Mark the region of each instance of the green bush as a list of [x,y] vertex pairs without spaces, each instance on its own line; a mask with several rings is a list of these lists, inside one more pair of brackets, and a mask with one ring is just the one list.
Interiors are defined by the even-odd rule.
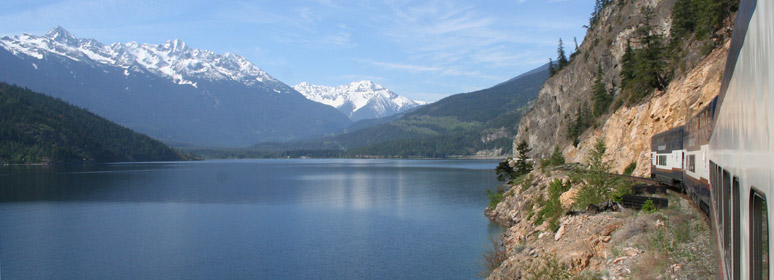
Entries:
[[652,213],[657,211],[657,209],[655,206],[654,202],[650,199],[649,199],[645,201],[645,202],[642,206],[641,211],[647,213]]
[[634,161],[627,165],[623,172],[624,175],[632,175],[633,171],[636,169],[637,165],[636,161]]
[[505,196],[504,194],[504,190],[502,186],[500,186],[496,191],[492,191],[488,189],[486,191],[487,197],[489,202],[488,204],[488,208],[492,209],[496,208],[497,204],[503,200]]

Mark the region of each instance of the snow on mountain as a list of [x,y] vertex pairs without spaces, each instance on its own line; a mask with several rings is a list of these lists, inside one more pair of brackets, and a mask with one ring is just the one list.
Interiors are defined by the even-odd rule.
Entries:
[[371,81],[361,81],[335,87],[319,85],[315,85],[304,82],[298,84],[292,87],[310,100],[334,107],[345,114],[354,121],[364,119],[385,117],[411,109],[418,106],[426,104],[426,102],[412,100],[403,96],[398,95],[392,91],[382,86]]
[[211,51],[191,48],[180,40],[171,40],[158,45],[133,42],[105,45],[93,39],[79,39],[63,28],[57,26],[42,36],[26,34],[0,38],[0,75],[3,81],[32,89],[77,105],[117,123],[165,142],[202,147],[243,147],[262,142],[314,137],[336,132],[350,125],[352,120],[336,109],[307,99],[287,85],[269,75],[243,57],[231,53],[217,54]]
[[96,63],[124,68],[125,75],[144,70],[169,79],[178,84],[197,87],[196,80],[205,79],[211,81],[231,80],[250,86],[261,83],[272,84],[278,84],[279,82],[243,57],[232,53],[218,54],[211,51],[190,48],[182,41],[178,39],[168,41],[160,45],[148,44],[142,44],[134,42],[105,45],[93,39],[85,39],[77,38],[62,27],[57,26],[43,36],[38,36],[26,34],[0,38],[0,46],[16,55],[22,54],[39,59],[52,54],[60,55],[75,61]]

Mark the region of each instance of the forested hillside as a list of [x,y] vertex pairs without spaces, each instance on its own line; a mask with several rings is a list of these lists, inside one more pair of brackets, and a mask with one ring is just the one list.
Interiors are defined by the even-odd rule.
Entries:
[[51,97],[12,85],[0,82],[0,164],[62,163],[73,162],[159,161],[164,160],[180,160],[185,158],[180,153],[149,137],[132,131],[85,110]]

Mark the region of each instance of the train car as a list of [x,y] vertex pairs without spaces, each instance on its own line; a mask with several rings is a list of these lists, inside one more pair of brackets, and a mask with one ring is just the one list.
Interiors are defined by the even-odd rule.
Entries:
[[774,5],[774,1],[741,0],[716,107],[716,120],[709,139],[708,162],[710,167],[711,217],[719,252],[720,279],[771,279],[774,267],[770,261],[769,249],[774,247],[769,234],[772,230],[772,222],[768,214],[767,201],[774,198],[774,91]]
[[709,139],[714,125],[717,105],[717,96],[712,101],[700,110],[698,114],[686,120],[683,136],[684,158],[683,177],[682,182],[686,192],[705,213],[709,214],[711,197],[709,187],[709,163],[707,159],[709,148]]
[[679,186],[683,178],[683,156],[684,152],[683,147],[683,139],[684,126],[680,126],[655,135],[651,139],[651,178],[668,185]]

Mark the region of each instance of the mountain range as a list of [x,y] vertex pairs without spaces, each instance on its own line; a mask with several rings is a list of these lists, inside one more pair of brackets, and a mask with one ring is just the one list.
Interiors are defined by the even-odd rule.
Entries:
[[382,86],[371,81],[361,81],[335,87],[319,85],[315,85],[304,82],[298,84],[292,87],[310,100],[331,106],[337,109],[346,115],[353,121],[357,121],[365,119],[381,118],[404,112],[422,105],[426,104],[426,102],[412,100],[406,97],[398,95],[394,92]]
[[[500,157],[511,153],[513,137],[518,129],[517,125],[523,113],[530,108],[542,85],[549,76],[548,63],[511,79],[482,90],[452,95],[436,102],[385,118],[361,120],[347,128],[344,133],[316,139],[309,139],[280,143],[276,142],[264,143],[253,146],[247,156],[309,156],[384,157],[427,157],[438,158],[456,156]],[[241,156],[234,153],[216,153],[208,156]]]
[[327,134],[341,130],[351,124],[349,118],[334,108],[307,99],[294,89],[271,76],[241,56],[229,53],[217,54],[211,51],[191,48],[180,40],[171,40],[162,44],[116,43],[105,45],[93,39],[80,39],[61,27],[55,27],[43,36],[26,34],[0,38],[0,77],[3,81],[43,92],[89,110],[127,127],[168,143],[183,145],[227,147],[239,147],[266,141],[282,141]]

